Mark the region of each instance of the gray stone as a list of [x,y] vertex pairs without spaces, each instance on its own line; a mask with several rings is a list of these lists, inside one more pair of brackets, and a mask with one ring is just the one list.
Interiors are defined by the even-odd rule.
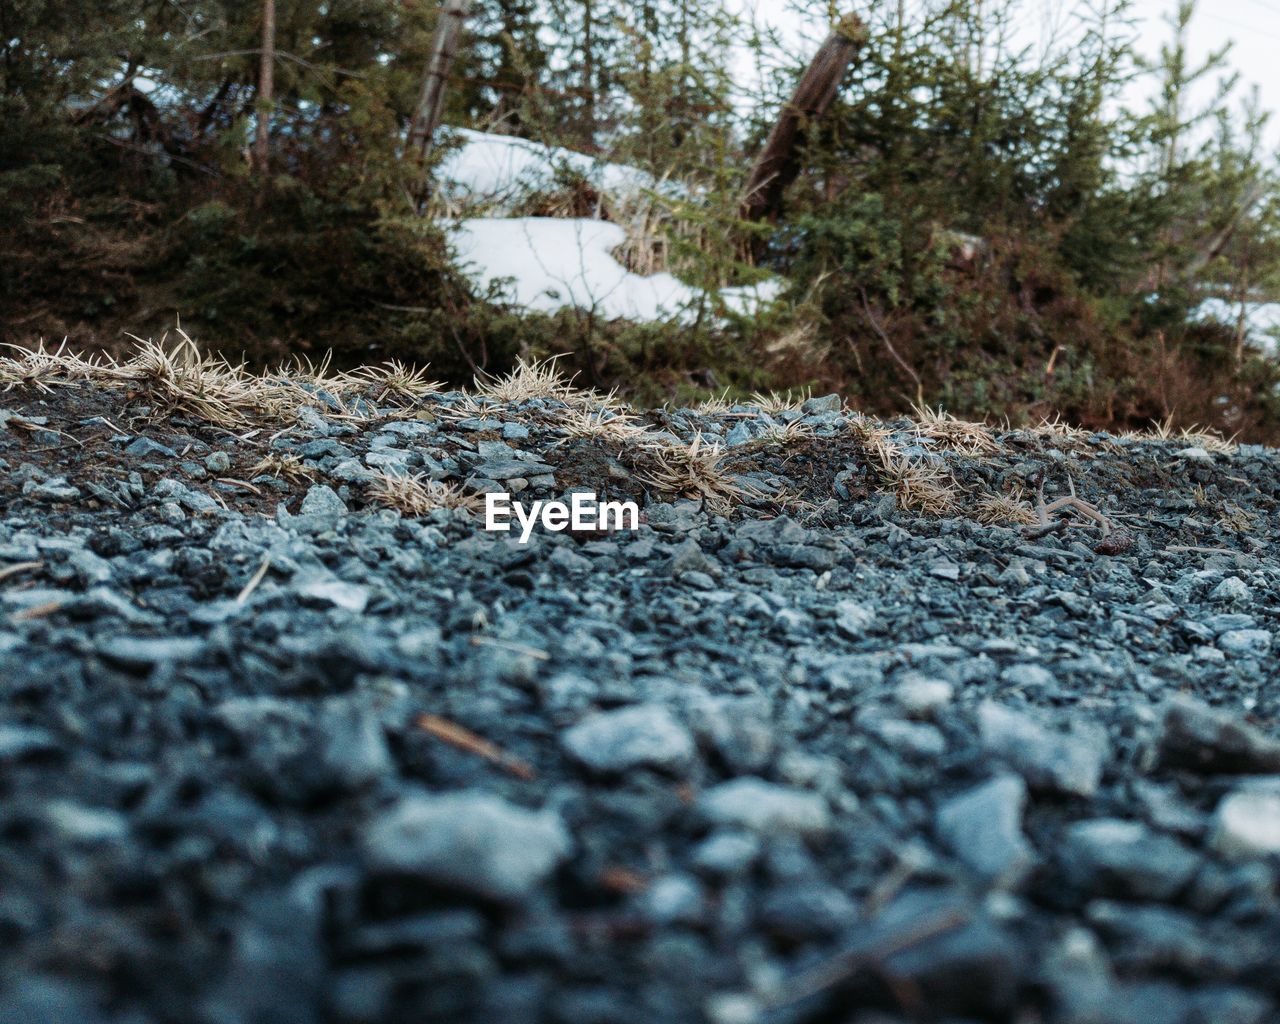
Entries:
[[348,512],[346,504],[332,488],[325,484],[314,484],[308,490],[301,503],[299,511],[299,515],[340,516],[345,516]]
[[1192,698],[1178,695],[1166,703],[1155,745],[1155,752],[1159,765],[1209,773],[1265,773],[1280,772],[1280,743],[1249,724]]
[[1217,645],[1225,654],[1241,657],[1264,657],[1269,654],[1272,646],[1272,637],[1269,632],[1259,629],[1230,630],[1218,637]]
[[755,833],[735,831],[716,831],[695,848],[693,855],[693,863],[696,868],[708,874],[721,877],[733,877],[741,874],[750,868],[760,856],[762,846],[760,838]]
[[205,468],[210,472],[216,474],[223,474],[230,470],[231,464],[230,455],[224,451],[214,451],[204,458],[204,462]]
[[751,776],[720,784],[705,792],[699,799],[697,805],[703,816],[716,825],[745,828],[766,835],[788,834],[821,835],[831,828],[831,816],[826,802],[819,794],[780,786]]
[[540,475],[550,475],[554,473],[554,467],[539,462],[514,459],[484,461],[474,467],[473,472],[477,477],[493,481],[505,481],[516,478],[527,478]]
[[926,677],[911,673],[901,679],[895,688],[894,695],[897,702],[907,714],[917,717],[931,717],[949,705],[953,697],[954,687],[945,680]]
[[1226,604],[1246,604],[1252,601],[1252,592],[1244,582],[1235,576],[1230,576],[1223,579],[1210,594],[1210,599],[1216,602]]
[[874,609],[867,605],[851,601],[841,601],[835,605],[835,628],[843,636],[852,640],[862,639],[876,622],[877,615]]
[[1022,778],[1015,775],[1002,775],[945,802],[938,810],[937,827],[940,838],[969,868],[989,882],[1012,888],[1020,883],[1034,863],[1034,851],[1022,832],[1022,819],[1027,799],[1027,790]]
[[1002,682],[1011,687],[1015,687],[1021,690],[1044,690],[1052,688],[1056,682],[1053,674],[1042,666],[1033,664],[1022,663],[1009,666],[1002,671],[1000,677]]
[[367,606],[370,596],[369,589],[365,586],[336,579],[324,578],[315,578],[303,581],[297,585],[296,590],[299,596],[313,601],[330,605],[340,609],[358,614],[362,613]]
[[17,761],[29,757],[47,754],[58,751],[60,747],[55,737],[45,729],[0,723],[0,762]]
[[571,839],[558,814],[549,810],[533,812],[481,791],[458,791],[441,795],[410,795],[376,817],[364,833],[363,847],[366,858],[375,869],[420,876],[427,882],[499,901],[518,901],[526,897],[566,859],[571,849]]
[[665,708],[657,705],[641,705],[595,715],[569,729],[563,736],[563,745],[571,756],[593,771],[601,773],[621,773],[643,767],[674,771],[686,768],[695,757],[695,744],[690,731]]
[[1104,818],[1079,822],[1066,829],[1060,853],[1063,870],[1070,882],[1090,895],[1147,900],[1170,900],[1187,886],[1200,867],[1201,858],[1171,837],[1152,831],[1138,822]]
[[842,408],[842,397],[837,394],[830,394],[819,397],[810,397],[801,404],[801,412],[806,415],[813,415],[825,413],[839,413]]
[[1244,791],[1230,794],[1221,801],[1215,813],[1212,840],[1213,848],[1225,857],[1236,859],[1251,859],[1280,854],[1280,792]]
[[979,732],[983,747],[1019,773],[1033,789],[1047,790],[1088,797],[1096,793],[1108,751],[1106,739],[1100,732],[1078,731],[1072,734],[1063,734],[1050,730],[1029,716],[987,700],[978,709]]
[[177,454],[173,449],[144,436],[138,436],[125,449],[126,453],[135,457],[160,456],[168,458],[176,458]]
[[111,661],[130,668],[146,669],[161,663],[183,663],[197,659],[205,650],[206,644],[203,639],[194,637],[151,638],[127,636],[114,636],[101,641],[98,646],[99,654]]
[[65,477],[60,476],[51,478],[41,483],[30,481],[23,485],[23,493],[33,498],[54,502],[71,502],[80,498],[81,494],[79,489],[69,484]]

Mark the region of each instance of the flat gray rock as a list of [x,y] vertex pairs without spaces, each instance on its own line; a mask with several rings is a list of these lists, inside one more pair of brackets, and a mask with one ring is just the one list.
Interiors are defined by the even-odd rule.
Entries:
[[378,870],[421,876],[424,881],[500,901],[517,901],[527,896],[569,855],[572,841],[558,814],[551,811],[529,811],[483,791],[458,791],[442,795],[410,795],[374,819],[363,835],[363,847],[367,861]]
[[655,705],[641,705],[591,716],[568,730],[561,739],[565,750],[578,762],[597,773],[620,773],[643,767],[674,771],[686,768],[695,757],[695,745],[691,732],[663,707]]

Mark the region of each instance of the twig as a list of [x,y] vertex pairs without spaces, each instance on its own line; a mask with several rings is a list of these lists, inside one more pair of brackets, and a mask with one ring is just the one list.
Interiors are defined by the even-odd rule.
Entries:
[[253,576],[238,595],[235,602],[239,606],[243,606],[265,577],[270,565],[270,553],[265,554],[259,567]]
[[41,568],[44,563],[40,561],[29,561],[15,564],[0,570],[0,581],[7,578],[29,570],[33,570]]
[[545,651],[525,645],[481,635],[471,637],[472,646],[496,646],[510,651],[528,656],[540,661],[550,660],[550,654]]
[[436,715],[424,713],[417,718],[415,725],[430,735],[457,748],[476,755],[502,768],[518,778],[531,781],[536,775],[534,769],[526,762],[510,754],[490,741],[458,724]]
[[775,1006],[791,1004],[834,986],[856,974],[860,969],[875,967],[891,956],[958,927],[966,922],[967,916],[957,910],[949,910],[928,916],[907,930],[885,942],[882,947],[840,954],[800,976],[795,987],[773,1002]]
[[917,405],[923,407],[925,403],[922,382],[920,377],[898,352],[885,331],[871,310],[865,290],[860,288],[859,291],[865,315],[873,330],[878,336],[892,357],[899,365],[912,379],[916,387]]

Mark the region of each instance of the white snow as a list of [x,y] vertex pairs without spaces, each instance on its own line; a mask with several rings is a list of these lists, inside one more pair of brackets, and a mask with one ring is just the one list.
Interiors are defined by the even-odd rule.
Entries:
[[[509,284],[508,301],[528,310],[549,313],[569,306],[587,310],[604,320],[667,321],[692,322],[703,308],[711,317],[719,314],[715,296],[684,283],[667,273],[644,276],[628,271],[611,253],[625,241],[625,231],[615,223],[585,219],[534,218],[473,218],[460,221],[449,231],[459,267],[484,289],[499,281]],[[728,311],[750,316],[778,296],[783,283],[774,278],[757,285],[720,290],[718,297]]]
[[446,152],[435,174],[446,196],[459,202],[503,206],[535,193],[554,189],[557,185],[557,173],[565,170],[580,176],[602,191],[614,195],[636,194],[656,187],[654,180],[642,171],[629,166],[597,160],[587,155],[518,138],[451,127],[450,132],[462,137],[462,145]]
[[[1247,341],[1267,356],[1276,357],[1280,352],[1277,340],[1280,336],[1280,303],[1245,302],[1245,324]],[[1198,320],[1211,319],[1234,327],[1239,320],[1240,304],[1217,298],[1210,298],[1203,301],[1196,309],[1194,314]]]
[[648,192],[683,195],[680,185],[658,181],[636,168],[518,138],[451,127],[462,143],[446,153],[436,174],[440,193],[462,216],[447,227],[459,267],[483,290],[501,281],[506,288],[505,300],[526,310],[549,313],[568,307],[586,310],[604,320],[692,322],[701,312],[715,319],[725,312],[753,316],[781,293],[785,282],[774,278],[753,286],[723,289],[713,295],[665,273],[643,276],[627,270],[611,253],[625,241],[625,231],[618,223],[592,219],[510,217],[522,198],[562,187],[564,171],[581,176],[603,193],[617,197],[636,197]]

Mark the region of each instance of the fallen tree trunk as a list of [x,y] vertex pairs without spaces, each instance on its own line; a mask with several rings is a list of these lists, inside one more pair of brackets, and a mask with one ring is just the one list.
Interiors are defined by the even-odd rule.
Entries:
[[834,99],[840,82],[852,61],[867,39],[867,31],[861,20],[853,13],[841,19],[815,54],[789,101],[784,107],[752,169],[745,188],[741,209],[743,219],[753,221],[772,219],[780,212],[784,191],[799,173],[798,150],[804,126],[822,116]]

